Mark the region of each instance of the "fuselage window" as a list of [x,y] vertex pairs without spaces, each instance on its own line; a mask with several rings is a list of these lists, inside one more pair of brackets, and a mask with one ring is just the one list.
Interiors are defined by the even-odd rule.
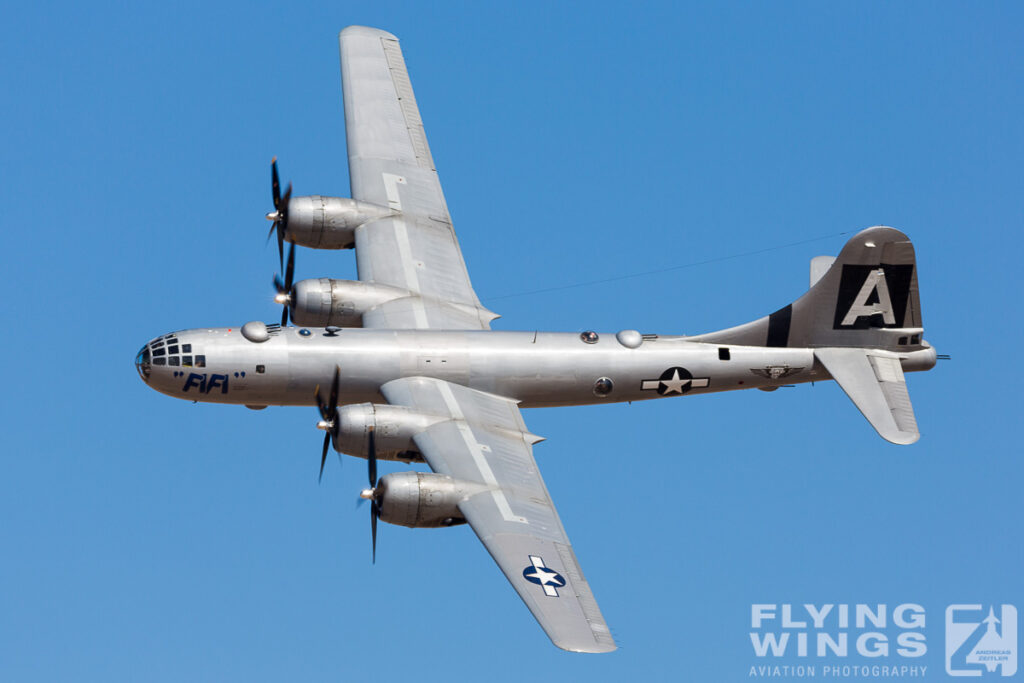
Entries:
[[170,355],[179,353],[179,349],[177,345],[173,345],[168,347],[168,354]]
[[259,364],[260,365],[256,365],[256,372],[260,374],[266,373],[265,372],[265,365]]
[[153,355],[156,356],[162,356],[166,354],[166,349],[162,348],[158,348],[153,350]]
[[206,364],[205,355],[195,355],[195,367],[205,367]]
[[166,363],[166,358],[162,357],[158,357],[153,359],[153,364],[156,365],[165,365]]
[[172,366],[178,366],[179,364],[179,360],[180,360],[178,356],[171,356],[168,360],[168,364]]
[[183,344],[182,347],[182,353],[191,353],[192,349],[191,344]]
[[192,367],[193,363],[192,356],[187,355],[182,357],[182,366],[187,367]]

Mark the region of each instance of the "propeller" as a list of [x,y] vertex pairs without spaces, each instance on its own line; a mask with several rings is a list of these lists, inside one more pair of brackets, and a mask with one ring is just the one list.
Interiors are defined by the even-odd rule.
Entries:
[[336,366],[328,400],[325,404],[318,384],[315,390],[316,403],[322,419],[317,424],[317,428],[326,431],[323,443],[319,476],[318,481],[322,480],[328,449],[332,437],[337,431],[338,424],[337,409],[340,369]]
[[368,434],[368,477],[370,487],[360,492],[360,498],[371,502],[371,511],[372,560],[375,565],[375,559],[377,528],[377,522],[381,512],[381,500],[382,494],[377,477],[377,465],[375,435],[374,427],[370,427]]
[[280,262],[282,269],[284,260],[283,245],[287,231],[289,201],[291,196],[292,188],[290,182],[283,197],[280,193],[280,186],[276,158],[272,158],[272,195],[274,211],[266,215],[267,219],[273,222],[267,237],[268,241],[276,231]]
[[289,252],[285,274],[285,280],[282,282],[279,275],[274,275],[273,284],[277,293],[274,299],[275,302],[283,305],[284,309],[282,313],[281,326],[286,326],[289,320],[290,308],[292,301],[292,292],[295,263],[295,246],[292,242],[289,248]]

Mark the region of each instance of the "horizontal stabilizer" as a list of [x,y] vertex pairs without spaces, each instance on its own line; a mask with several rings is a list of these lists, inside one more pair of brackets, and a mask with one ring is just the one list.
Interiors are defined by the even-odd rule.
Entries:
[[871,424],[884,439],[896,444],[908,444],[916,442],[920,436],[907,388],[900,360],[896,354],[879,350],[856,348],[819,348],[814,350],[816,357]]

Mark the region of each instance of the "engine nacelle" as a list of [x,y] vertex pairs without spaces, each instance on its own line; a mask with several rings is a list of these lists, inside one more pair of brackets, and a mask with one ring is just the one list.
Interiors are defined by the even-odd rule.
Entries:
[[297,281],[294,285],[290,305],[292,321],[299,325],[314,327],[338,326],[343,327],[361,327],[363,312],[388,301],[410,296],[410,292],[399,288],[365,282],[320,278]]
[[353,249],[355,240],[354,234],[357,227],[371,220],[388,216],[393,213],[390,209],[348,198],[343,198],[312,195],[291,198],[288,205],[288,215],[287,238],[299,245],[319,249]]
[[446,475],[417,472],[402,472],[385,475],[379,482],[376,491],[380,508],[380,519],[389,523],[409,527],[444,527],[467,522],[456,504],[472,493],[466,486]]
[[423,462],[413,439],[414,435],[447,418],[420,413],[408,407],[379,404],[364,403],[347,405],[338,409],[334,445],[335,449],[353,456],[367,458],[369,453],[369,432],[373,429],[377,459],[398,460],[406,462]]

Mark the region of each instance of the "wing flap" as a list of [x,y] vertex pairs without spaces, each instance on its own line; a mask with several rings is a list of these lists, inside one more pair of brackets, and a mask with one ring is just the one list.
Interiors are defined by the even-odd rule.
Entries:
[[363,314],[363,325],[368,328],[395,329],[422,328],[454,330],[485,330],[490,328],[489,322],[498,316],[483,308],[452,304],[443,301],[427,299],[420,297],[406,297],[386,302],[371,309]]
[[819,348],[814,351],[816,357],[880,435],[888,441],[898,444],[908,444],[916,442],[920,436],[899,358],[896,354],[880,350],[856,348]]
[[452,230],[448,224],[430,220],[413,220],[403,215],[373,221],[360,227],[355,231],[356,261],[360,280],[381,283],[402,288],[421,295],[454,303],[478,306],[478,300],[471,286],[466,268]]

